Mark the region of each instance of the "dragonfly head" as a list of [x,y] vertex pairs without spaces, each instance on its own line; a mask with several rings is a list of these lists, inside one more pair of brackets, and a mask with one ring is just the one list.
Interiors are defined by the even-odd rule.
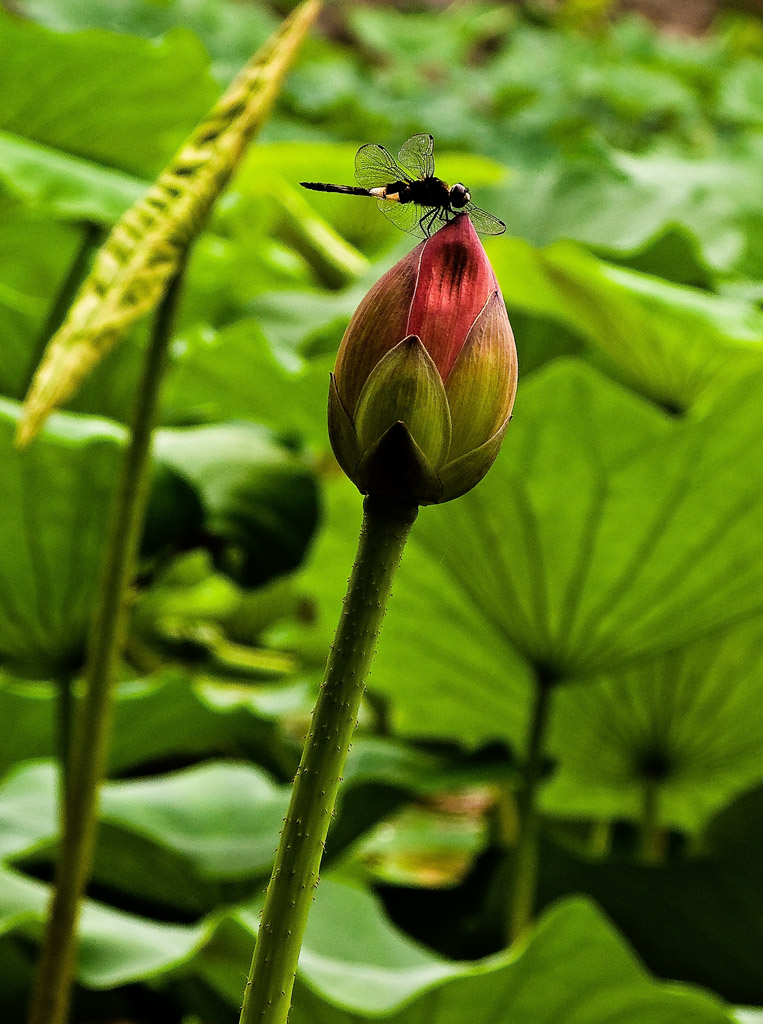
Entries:
[[454,209],[462,209],[470,202],[471,198],[469,190],[463,184],[457,183],[450,187],[449,194],[450,205]]

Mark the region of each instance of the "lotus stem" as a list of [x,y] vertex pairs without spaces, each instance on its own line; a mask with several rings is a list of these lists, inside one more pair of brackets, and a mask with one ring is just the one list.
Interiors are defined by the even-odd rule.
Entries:
[[74,705],[74,678],[71,673],[63,672],[55,679],[56,709],[56,745],[59,770],[59,792],[60,810],[59,815],[61,831],[63,831],[71,774],[72,738],[72,728]]
[[542,675],[536,683],[534,700],[529,724],[524,771],[521,786],[517,796],[517,807],[519,818],[519,832],[514,854],[508,933],[509,941],[514,941],[522,935],[532,922],[536,895],[539,828],[537,805],[537,793],[542,774],[545,741],[554,682]]
[[654,866],[664,863],[667,848],[667,835],[665,830],[659,823],[659,782],[652,778],[648,778],[643,782],[642,801],[642,813],[640,827],[640,848],[641,858],[644,863]]
[[289,1013],[294,980],[308,915],[318,881],[322,855],[373,652],[403,548],[417,514],[418,506],[389,498],[370,496],[364,500],[364,517],[357,554],[334,641],[297,774],[266,898],[239,1024],[285,1024]]
[[130,440],[125,454],[103,566],[99,599],[95,614],[85,674],[86,690],[74,724],[74,740],[69,759],[70,774],[56,879],[31,998],[28,1024],[65,1024],[71,999],[77,943],[77,925],[80,905],[91,868],[95,836],[99,788],[105,772],[116,672],[125,639],[129,589],[134,577],[147,493],[151,435],[157,409],[160,386],[180,295],[184,264],[172,279],[157,310],[137,392]]
[[601,819],[592,822],[589,835],[588,849],[591,856],[596,859],[601,860],[607,857],[611,851],[612,839],[612,822],[608,819]]

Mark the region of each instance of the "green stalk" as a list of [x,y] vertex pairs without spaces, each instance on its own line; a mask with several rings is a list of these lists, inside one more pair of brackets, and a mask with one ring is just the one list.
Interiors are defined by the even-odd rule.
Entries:
[[55,680],[56,696],[56,740],[59,774],[59,790],[61,831],[63,831],[71,775],[72,737],[72,727],[74,703],[74,679],[71,673],[62,672]]
[[667,849],[667,835],[665,829],[659,824],[659,781],[648,777],[643,783],[642,804],[642,812],[640,832],[640,851],[643,862],[650,865],[659,865],[664,862]]
[[81,285],[92,259],[102,240],[103,231],[97,224],[87,221],[82,224],[83,233],[80,245],[55,298],[34,345],[27,375],[25,391],[28,391],[49,341],[61,325]]
[[516,800],[519,817],[519,835],[514,851],[511,898],[509,912],[508,936],[510,943],[520,937],[532,922],[536,892],[539,826],[537,807],[537,792],[542,773],[545,739],[551,702],[552,682],[543,676],[537,680],[526,745],[526,758],[522,784]]
[[286,1024],[298,960],[309,911],[318,882],[321,859],[343,769],[355,725],[366,678],[391,589],[392,580],[419,508],[388,498],[367,496],[357,556],[296,778],[265,903],[239,1024]]
[[86,691],[75,724],[75,739],[69,760],[70,775],[64,828],[59,852],[56,882],[42,944],[28,1018],[29,1024],[65,1024],[71,996],[77,945],[77,924],[80,904],[90,872],[94,844],[99,787],[105,771],[116,671],[124,643],[128,605],[128,591],[134,577],[147,493],[151,435],[158,402],[159,390],[181,288],[182,266],[169,285],[158,308],[139,383],[129,445],[125,454],[102,574],[99,601],[95,613],[85,675]]
[[508,851],[516,846],[519,834],[519,811],[518,813],[516,787],[513,780],[500,781],[497,788],[495,808],[496,814],[496,837],[501,849]]
[[596,859],[601,860],[605,858],[610,854],[612,842],[612,822],[606,818],[592,822],[590,831],[588,847],[590,855]]

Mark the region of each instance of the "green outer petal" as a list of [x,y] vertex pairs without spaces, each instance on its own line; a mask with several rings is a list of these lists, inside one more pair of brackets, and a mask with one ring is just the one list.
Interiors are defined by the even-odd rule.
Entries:
[[452,420],[452,442],[450,458],[455,459],[481,446],[492,437],[511,411],[517,384],[517,359],[513,336],[502,298],[498,291],[493,291],[473,324],[456,362],[445,384]]
[[417,445],[435,470],[444,463],[450,449],[451,433],[451,421],[446,392],[435,364],[418,337],[410,336],[402,341],[384,356],[371,373],[361,393],[354,418],[355,427],[361,452],[366,453],[396,421],[404,423]]
[[443,493],[440,502],[448,501],[461,496],[473,488],[486,474],[497,457],[511,417],[509,416],[494,435],[481,446],[450,462],[438,472],[443,484]]
[[335,375],[331,373],[330,380],[328,407],[328,431],[331,444],[334,454],[342,470],[349,478],[354,480],[354,471],[360,457],[360,451],[355,430],[351,421],[340,399],[336,383]]
[[356,469],[354,479],[361,492],[365,494],[386,495],[421,505],[436,504],[442,499],[443,485],[438,475],[412,437],[404,423],[398,422],[391,426],[369,451],[364,454]]
[[345,332],[338,353],[335,368],[337,387],[346,411],[354,419],[360,394],[370,374],[383,357],[410,333],[407,328],[410,306],[414,296],[423,247],[423,243],[392,268],[374,285],[360,303]]

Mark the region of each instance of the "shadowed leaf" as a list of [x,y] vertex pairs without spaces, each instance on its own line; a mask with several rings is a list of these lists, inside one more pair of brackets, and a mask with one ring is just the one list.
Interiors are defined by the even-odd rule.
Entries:
[[[292,1017],[299,1024],[355,1024],[383,1020],[393,1024],[452,1024],[468,1019],[478,1024],[553,1024],[561,1020],[584,1024],[731,1024],[731,1012],[716,998],[691,987],[660,982],[647,974],[614,928],[591,902],[580,899],[567,899],[545,913],[522,948],[480,961],[463,963],[444,960],[413,942],[386,919],[377,900],[363,889],[329,876],[320,882],[302,950]],[[160,923],[89,900],[83,908],[78,980],[92,989],[115,987],[137,979],[164,980],[179,972],[200,977],[230,1004],[239,1005],[242,973],[251,954],[260,903],[250,902],[206,917],[194,925]],[[0,873],[0,930],[29,938],[37,936],[48,893],[46,886],[4,866]]]
[[546,811],[568,817],[639,818],[645,783],[650,780],[658,792],[658,812],[661,823],[693,831],[735,794],[763,780],[763,710],[760,699],[763,624],[757,616],[730,629],[676,650],[562,687],[556,697],[549,747],[559,766],[542,797]]

